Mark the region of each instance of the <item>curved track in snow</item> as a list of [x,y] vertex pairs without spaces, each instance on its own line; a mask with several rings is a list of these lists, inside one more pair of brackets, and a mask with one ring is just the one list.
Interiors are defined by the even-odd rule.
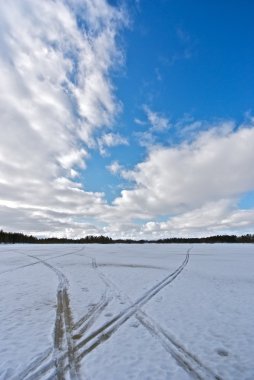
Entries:
[[[190,248],[186,253],[184,260],[176,270],[166,276],[158,283],[152,287],[136,300],[94,331],[88,334],[89,329],[107,306],[112,297],[107,297],[107,287],[111,292],[115,292],[109,279],[98,269],[96,260],[92,257],[92,266],[101,278],[106,286],[106,290],[99,303],[77,322],[73,323],[68,291],[69,281],[60,270],[50,264],[46,260],[42,260],[32,255],[28,255],[54,271],[58,278],[59,282],[57,292],[57,308],[54,333],[54,347],[51,353],[46,352],[42,354],[41,358],[30,364],[28,368],[19,375],[18,379],[31,380],[39,379],[44,375],[48,379],[64,379],[68,370],[70,378],[74,380],[79,379],[79,364],[83,358],[108,339],[134,315],[146,329],[160,340],[163,345],[183,368],[198,379],[216,379],[216,376],[204,377],[198,373],[204,371],[204,366],[197,364],[198,360],[191,359],[191,354],[184,352],[184,349],[179,347],[170,340],[166,333],[147,316],[140,308],[152,299],[157,294],[176,279],[187,265],[189,260]],[[86,332],[86,338],[82,337]]]
[[[215,374],[212,370],[202,363],[199,358],[198,358],[187,350],[184,345],[179,342],[166,330],[156,322],[147,313],[143,311],[139,305],[136,305],[135,317],[142,326],[154,337],[158,340],[166,351],[175,359],[179,366],[180,366],[194,378],[200,380],[221,380],[221,378]],[[131,299],[121,290],[119,288],[97,265],[96,267],[98,274],[107,287],[111,289],[112,293],[115,293],[117,298],[124,302],[132,303]],[[187,264],[187,256],[186,261],[182,263],[183,269]],[[169,283],[166,283],[163,289]],[[188,253],[189,255],[190,249]]]

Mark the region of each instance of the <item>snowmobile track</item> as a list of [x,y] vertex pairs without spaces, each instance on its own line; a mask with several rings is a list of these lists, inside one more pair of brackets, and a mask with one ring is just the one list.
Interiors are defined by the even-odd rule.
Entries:
[[[140,309],[144,305],[163,289],[177,278],[189,262],[190,249],[188,249],[182,263],[176,270],[165,277],[158,283],[152,287],[134,302],[83,339],[81,339],[83,334],[87,331],[109,303],[110,299],[103,295],[101,301],[76,323],[74,324],[71,318],[71,310],[69,306],[68,290],[68,281],[62,273],[56,268],[51,265],[45,260],[41,260],[41,263],[47,266],[57,274],[59,279],[58,294],[59,299],[57,303],[59,310],[57,314],[55,330],[55,340],[59,340],[57,335],[61,336],[62,327],[61,326],[65,324],[64,334],[67,341],[67,351],[63,351],[61,340],[55,344],[55,351],[58,351],[57,360],[57,366],[55,361],[51,361],[43,364],[41,360],[36,367],[36,362],[32,369],[30,364],[31,371],[26,370],[26,374],[22,378],[28,380],[33,380],[38,379],[44,374],[50,371],[48,379],[64,379],[64,374],[68,369],[72,379],[78,379],[78,372],[79,364],[84,357],[105,341],[109,339],[123,324],[133,316],[135,316],[143,326],[163,344],[163,346],[176,360],[181,366],[198,380],[209,379],[220,380],[196,358],[185,350],[181,345],[173,340],[173,338]],[[106,287],[111,288],[110,280],[107,281],[106,276],[102,275],[97,265],[96,260],[92,258],[92,266],[105,283]],[[61,307],[69,312],[61,312]],[[71,335],[74,331],[76,335]],[[77,339],[77,343],[73,341]]]
[[[194,355],[186,350],[183,345],[182,345],[173,338],[169,332],[165,330],[146,313],[137,306],[137,309],[135,315],[136,319],[148,330],[150,334],[160,341],[165,350],[176,360],[178,364],[194,378],[201,380],[205,379],[222,380],[219,376],[214,373],[211,369],[206,366]],[[128,296],[124,295],[114,283],[99,268],[98,273],[100,277],[104,282],[106,286],[110,288],[112,292],[116,294],[118,298],[124,301],[128,300],[129,304],[132,302]],[[98,268],[99,266],[94,264],[94,268]]]

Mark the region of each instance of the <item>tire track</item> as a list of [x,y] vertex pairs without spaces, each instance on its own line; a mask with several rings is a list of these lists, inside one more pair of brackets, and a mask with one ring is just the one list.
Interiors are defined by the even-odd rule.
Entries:
[[[186,254],[184,260],[180,266],[173,272],[164,277],[159,283],[155,285],[146,292],[133,303],[108,321],[108,322],[104,324],[91,333],[70,350],[71,354],[74,354],[75,360],[74,359],[75,365],[81,361],[84,357],[105,341],[109,339],[124,323],[137,313],[138,308],[142,307],[149,301],[161,290],[171,283],[182,271],[188,263],[190,248]],[[32,380],[37,379],[42,375],[46,373],[54,367],[54,363],[52,361],[47,364],[38,368],[29,376],[24,377],[27,380]],[[73,362],[73,357],[70,358],[69,352],[67,351],[58,356],[61,361],[61,368],[63,376],[67,370],[70,370],[70,363],[66,363],[66,357]],[[64,279],[60,271],[44,261],[44,265],[49,266],[59,277],[59,288],[63,286]],[[59,371],[56,367],[54,371],[47,379],[56,379]],[[97,264],[95,259],[92,259],[92,267],[97,271]],[[82,324],[82,319],[87,320],[85,315],[79,322],[72,326],[72,330],[77,325]],[[101,306],[100,310],[104,310],[107,305],[105,303],[105,307]],[[109,283],[106,287],[110,288]],[[88,320],[89,316],[87,316]],[[86,327],[84,331],[86,331]]]
[[[223,380],[219,376],[215,374],[212,370],[205,365],[194,355],[186,350],[183,345],[176,341],[169,332],[164,330],[161,326],[152,319],[147,313],[140,309],[140,306],[137,306],[135,316],[138,321],[146,328],[152,336],[159,340],[159,341],[167,352],[173,357],[180,366],[194,378],[200,380]],[[98,269],[98,273],[100,277],[105,283],[116,295],[120,299],[125,302],[133,303],[127,295],[123,295],[123,291],[119,290],[118,286],[111,281],[103,272]]]
[[[83,316],[77,323],[73,325],[72,329],[72,333],[76,333],[71,337],[75,341],[81,338],[86,331],[96,320],[99,317],[110,301],[111,299],[106,297],[104,294],[98,304],[95,305],[93,309]],[[17,380],[25,379],[28,380],[33,380],[38,379],[54,368],[56,369],[46,378],[49,379],[57,379],[57,370],[55,366],[54,360],[51,359],[51,362],[45,363],[42,361],[44,360],[36,361],[31,365],[23,372],[19,375]],[[65,362],[69,353],[65,352],[60,355],[59,359],[61,359],[63,364],[62,369],[63,375],[69,368],[69,364]],[[74,346],[74,352],[76,349]]]
[[[65,357],[67,356],[71,380],[79,380],[79,369],[77,363],[74,345],[71,334],[73,326],[72,316],[68,292],[69,284],[67,277],[61,271],[44,260],[33,255],[23,253],[19,252],[27,257],[31,257],[50,269],[56,274],[58,278],[57,299],[57,305],[54,332],[54,339],[53,362],[56,368],[56,376],[57,380],[64,380]],[[66,341],[67,347],[67,355],[62,355],[64,348],[64,340]],[[46,367],[48,369],[50,365],[49,363]]]
[[79,366],[76,358],[75,349],[75,344],[72,338],[73,319],[70,306],[70,302],[67,290],[65,287],[62,292],[63,306],[63,314],[65,326],[65,334],[67,342],[67,346],[68,360],[70,368],[70,375],[71,379],[76,380],[80,379],[79,378]]
[[13,380],[22,380],[24,379],[38,368],[43,363],[52,355],[52,348],[51,348],[40,354],[38,358],[31,362],[27,368],[22,371],[19,375],[13,378]]
[[66,351],[62,345],[63,339],[63,328],[64,320],[62,312],[63,307],[62,296],[59,292],[58,294],[57,307],[58,309],[55,323],[54,338],[54,352],[51,356],[51,361],[46,361],[52,351],[43,353],[40,360],[36,360],[29,365],[17,378],[17,380],[33,380],[38,379],[55,368],[53,374],[49,375],[48,379],[53,379],[64,378],[64,373],[68,370],[70,370],[70,364],[66,363],[66,359],[70,358],[69,352],[70,350],[72,356],[71,359],[76,361],[76,365],[79,369],[79,362],[76,357],[76,351],[75,342],[79,339],[81,339],[83,335],[101,314],[111,300],[107,295],[105,291],[101,299],[101,300],[78,321],[74,324],[73,322],[69,324],[69,333],[73,343],[71,349]]
[[[189,260],[189,255],[190,249],[188,249],[184,260],[180,266],[173,272],[167,276],[157,284],[151,288],[146,292],[137,300],[128,307],[114,317],[109,321],[93,332],[77,345],[77,350],[79,350],[86,346],[84,350],[79,354],[78,358],[80,360],[94,349],[100,344],[105,341],[109,339],[113,333],[117,331],[122,325],[136,313],[137,307],[141,307],[149,301],[162,289],[173,281],[180,274],[187,264]],[[92,265],[95,270],[97,270],[97,265],[95,259],[92,260]]]
[[178,342],[174,338],[149,316],[144,312],[138,309],[137,311],[136,317],[139,321],[153,336],[157,338],[165,349],[176,361],[180,366],[194,378],[200,380],[222,380],[222,378],[215,373],[208,367],[201,362],[199,358],[194,355],[186,350],[183,345]]
[[[40,264],[40,261],[36,259],[38,261],[28,264],[24,264],[26,265],[19,266],[15,268],[9,269],[5,271],[0,272],[0,275],[11,272],[13,272],[20,269],[31,266]],[[72,254],[76,254],[84,249],[85,248],[81,248],[81,249],[63,254],[52,257],[48,259],[44,259],[45,262],[47,262],[60,257],[67,256]],[[26,256],[30,256],[26,254],[19,251],[14,251],[14,252],[25,255]]]
[[[115,316],[109,321],[91,333],[77,344],[75,348],[76,356],[76,360],[79,364],[83,358],[108,339],[128,320],[136,313],[137,306],[141,307],[151,299],[162,289],[170,283],[180,274],[187,264],[189,260],[189,256],[190,248],[186,254],[184,260],[180,266],[173,272],[164,277],[159,283],[155,285],[146,292],[134,303]],[[52,362],[40,368],[33,376],[26,378],[26,380],[31,380],[38,379],[40,375],[44,374],[53,368]],[[56,378],[57,374],[56,367],[55,370],[46,380],[52,380]],[[95,259],[91,257],[92,261],[92,266],[97,272],[97,264]],[[69,368],[68,362],[63,369],[64,374]],[[68,354],[64,353],[61,358],[65,360]],[[110,290],[110,283],[107,284],[103,281]]]
[[106,297],[106,292],[105,292],[100,302],[96,305],[83,317],[73,326],[73,332],[77,331],[73,337],[73,339],[77,340],[81,338],[84,334],[94,323],[102,313],[112,299],[112,297]]
[[61,352],[63,351],[64,345],[64,328],[63,313],[62,290],[57,291],[57,304],[56,315],[54,333],[54,349],[53,356],[54,364],[57,370],[56,376],[58,380],[60,380],[64,378],[63,367],[64,369],[64,358],[60,356]]

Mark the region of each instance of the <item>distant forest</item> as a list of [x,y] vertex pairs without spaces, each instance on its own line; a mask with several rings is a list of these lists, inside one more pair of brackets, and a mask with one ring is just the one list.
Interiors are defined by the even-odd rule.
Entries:
[[54,237],[50,238],[38,238],[31,235],[30,236],[20,233],[5,232],[2,230],[0,230],[0,244],[30,243],[31,244],[90,244],[94,243],[105,244],[113,244],[117,243],[132,244],[157,243],[161,244],[164,243],[168,244],[171,243],[254,243],[254,234],[248,234],[240,236],[232,235],[219,235],[207,237],[197,238],[175,238],[177,237],[163,239],[151,240],[143,240],[121,239],[113,239],[109,237],[105,236],[87,236],[83,238],[77,239],[58,238]]

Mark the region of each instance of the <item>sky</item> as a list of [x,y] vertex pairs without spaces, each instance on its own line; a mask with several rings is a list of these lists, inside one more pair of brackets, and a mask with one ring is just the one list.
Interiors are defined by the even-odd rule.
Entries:
[[254,229],[254,27],[253,19],[254,3],[249,0],[218,1],[153,0],[10,0],[0,5],[0,229],[43,237],[52,236],[76,238],[92,235],[105,235],[116,238],[152,239],[176,236],[204,236],[219,234],[238,234],[253,233]]

